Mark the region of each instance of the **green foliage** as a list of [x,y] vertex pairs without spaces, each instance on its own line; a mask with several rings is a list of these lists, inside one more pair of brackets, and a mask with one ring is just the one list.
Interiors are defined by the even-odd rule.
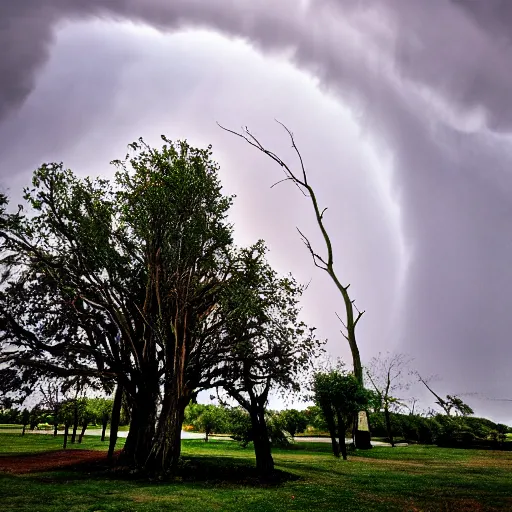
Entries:
[[17,409],[9,409],[5,408],[7,409],[0,409],[0,424],[18,424],[20,423],[19,412]]
[[315,374],[313,378],[313,390],[315,402],[321,409],[330,433],[332,444],[333,454],[338,458],[340,446],[343,459],[347,460],[347,451],[345,441],[346,432],[353,418],[357,412],[367,407],[369,399],[369,395],[354,374],[345,372],[341,369],[334,369],[328,372]]
[[353,374],[348,373],[341,370],[332,370],[329,372],[315,374],[313,382],[313,391],[316,404],[321,410],[326,420],[330,417],[336,418],[339,414],[347,423],[355,413],[363,409],[368,405],[369,395],[367,391],[358,381]]
[[205,440],[208,440],[208,436],[213,433],[226,433],[229,429],[229,415],[227,409],[221,406],[197,404],[189,404],[185,410],[185,420],[186,424],[193,426],[195,430],[205,433]]
[[464,402],[462,400],[460,397],[453,395],[447,395],[446,400],[446,404],[449,409],[454,411],[456,415],[465,417],[474,414],[474,412],[472,408]]
[[315,430],[320,431],[328,431],[328,426],[323,415],[321,408],[315,405],[308,407],[303,411],[308,420],[308,426]]
[[[484,440],[504,440],[496,435],[500,432],[506,432],[507,426],[497,424],[485,418],[469,417],[453,417],[439,414],[432,417],[428,417],[417,415],[407,415],[396,413],[392,416],[393,431],[406,442],[415,442],[423,444],[438,444],[444,446],[456,446],[463,447],[478,443],[484,446]],[[387,437],[387,432],[383,413],[370,413],[370,422],[372,435],[378,437]]]
[[239,407],[228,409],[228,428],[232,438],[236,441],[239,442],[242,447],[246,447],[249,443],[253,441],[253,430],[251,420],[249,415],[246,411]]
[[225,336],[232,340],[230,357],[214,370],[219,376],[219,383],[245,410],[250,410],[251,401],[262,406],[266,403],[270,391],[297,392],[300,388],[300,375],[309,368],[310,363],[321,351],[322,343],[314,337],[314,328],[308,328],[300,318],[299,301],[304,288],[291,276],[280,277],[271,267],[265,257],[267,249],[262,240],[249,248],[234,252],[231,279],[221,294],[220,303],[225,319]]
[[90,421],[96,424],[100,424],[107,423],[110,419],[113,403],[113,399],[101,398],[86,398],[86,411],[90,418]]
[[279,421],[281,422],[282,426],[285,431],[289,432],[292,437],[296,435],[297,433],[301,433],[305,431],[308,425],[309,421],[308,417],[304,411],[299,411],[295,409],[289,409],[279,412]]
[[30,412],[27,408],[23,409],[19,417],[20,419],[20,423],[24,426],[28,425],[30,421]]
[[70,399],[62,402],[59,408],[58,417],[58,421],[62,424],[70,426],[73,423],[75,407],[75,400]]

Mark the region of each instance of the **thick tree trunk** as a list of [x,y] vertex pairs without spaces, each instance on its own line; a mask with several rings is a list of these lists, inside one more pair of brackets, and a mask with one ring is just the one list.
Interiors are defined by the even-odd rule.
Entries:
[[53,436],[56,437],[58,432],[58,423],[55,423],[54,425]]
[[187,332],[182,319],[178,320],[176,320],[173,329],[174,337],[173,342],[167,346],[169,361],[173,361],[172,367],[168,368],[165,376],[163,402],[151,451],[145,465],[146,469],[153,472],[174,472],[178,465],[181,453],[181,432],[185,408],[190,400],[190,394],[185,387],[184,382],[187,352]]
[[390,413],[388,407],[385,407],[384,409],[386,425],[389,441],[390,442],[392,447],[395,447],[394,439],[393,437],[391,424]]
[[150,455],[146,462],[146,469],[150,471],[159,472],[173,472],[177,467],[181,454],[181,433],[184,416],[184,410],[190,398],[189,396],[178,396],[181,387],[177,381],[174,385],[170,384],[166,387],[163,403],[153,444]]
[[26,425],[23,425],[22,434],[20,435],[24,436],[25,435]]
[[[112,408],[111,419],[111,424],[109,444],[109,448],[107,456],[108,460],[112,460],[113,455],[117,439],[121,410],[123,394],[123,386],[118,382]],[[105,422],[102,434],[102,440],[104,440],[105,436],[106,423]]]
[[271,444],[269,438],[268,431],[264,415],[264,408],[260,406],[253,406],[251,409],[250,414],[253,431],[254,446],[256,459],[256,465],[258,472],[261,476],[267,477],[272,475],[274,471],[274,463],[271,451]]
[[139,389],[134,399],[131,417],[130,427],[127,439],[121,455],[121,460],[123,464],[137,468],[145,468],[152,451],[153,442],[155,435],[155,429],[156,411],[158,395],[158,387],[151,390],[146,388]]

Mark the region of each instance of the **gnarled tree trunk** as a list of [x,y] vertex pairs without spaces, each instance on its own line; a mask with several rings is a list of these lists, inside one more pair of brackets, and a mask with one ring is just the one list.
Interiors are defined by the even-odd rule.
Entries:
[[120,458],[121,463],[138,468],[144,468],[150,455],[155,432],[156,410],[158,394],[158,386],[148,386],[138,390],[133,402],[130,427],[126,442]]

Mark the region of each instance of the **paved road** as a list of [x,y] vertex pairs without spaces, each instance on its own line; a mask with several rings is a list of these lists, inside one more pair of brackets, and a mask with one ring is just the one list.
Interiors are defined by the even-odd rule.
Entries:
[[[293,438],[298,442],[312,442],[329,443],[331,442],[330,438],[322,437],[297,437]],[[204,434],[200,433],[181,431],[181,439],[204,439]],[[101,436],[101,429],[88,429],[85,434],[88,435]],[[0,433],[21,433],[21,429],[0,429]],[[52,434],[52,430],[45,431],[43,430],[38,430],[32,431],[26,430],[27,433]],[[390,444],[378,441],[372,441],[373,446],[390,446]],[[125,439],[129,433],[126,431],[120,431],[117,436]],[[209,436],[213,439],[228,439],[225,437]],[[407,443],[400,443],[395,446],[407,446]],[[352,443],[352,439],[346,439],[346,443],[348,444]],[[63,434],[63,431],[59,431],[58,434]],[[108,430],[107,435],[108,437]]]

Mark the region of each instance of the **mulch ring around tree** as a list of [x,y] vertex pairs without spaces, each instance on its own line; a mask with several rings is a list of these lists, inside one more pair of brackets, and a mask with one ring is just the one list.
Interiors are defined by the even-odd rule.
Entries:
[[0,456],[0,472],[15,474],[20,474],[37,472],[54,471],[64,469],[84,469],[92,465],[96,466],[104,464],[107,467],[106,453],[101,451],[72,449],[73,450],[62,450],[19,455],[15,456]]

